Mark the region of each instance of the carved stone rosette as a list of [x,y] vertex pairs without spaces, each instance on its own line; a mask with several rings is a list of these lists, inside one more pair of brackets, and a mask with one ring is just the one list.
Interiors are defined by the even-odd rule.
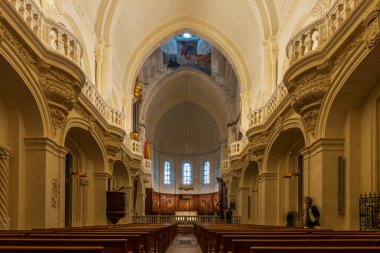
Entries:
[[[319,113],[319,109],[321,105],[323,99],[330,86],[330,79],[328,75],[318,76],[318,72],[316,72],[302,78],[298,81],[290,81],[287,85],[288,90],[291,95],[292,101],[292,106],[296,112],[300,114],[303,120],[305,127],[312,136],[315,137],[315,126],[316,128]],[[319,72],[329,72],[323,68]]]
[[379,2],[375,8],[367,17],[364,21],[363,24],[365,28],[365,31],[363,35],[363,40],[367,45],[368,48],[371,48],[377,44],[380,40],[380,0]]
[[11,149],[5,146],[0,145],[0,229],[10,229],[10,219],[8,214],[9,194],[9,164],[12,154]]

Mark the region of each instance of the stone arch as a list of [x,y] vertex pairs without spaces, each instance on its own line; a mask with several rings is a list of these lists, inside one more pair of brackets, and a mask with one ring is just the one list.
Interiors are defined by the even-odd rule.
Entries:
[[[30,118],[27,131],[30,132],[30,137],[45,136],[52,137],[53,133],[52,126],[49,122],[51,117],[49,107],[45,101],[44,95],[39,86],[39,82],[35,74],[24,58],[22,58],[16,53],[14,48],[9,47],[7,43],[3,42],[0,48],[0,66],[3,72],[7,74],[2,79],[2,94],[4,94],[7,80],[8,82],[15,81],[18,85],[11,88],[11,94],[7,95],[8,98],[12,98],[14,94],[19,97],[23,95],[22,102],[17,104],[28,108],[23,108],[28,112],[24,115]],[[28,101],[32,107],[27,106]],[[14,89],[16,89],[22,89],[18,92]]]
[[103,164],[103,171],[105,171],[108,169],[113,169],[111,168],[107,168],[108,161],[107,158],[107,153],[103,143],[102,138],[96,131],[89,131],[90,127],[89,122],[81,118],[75,117],[71,117],[73,118],[68,118],[63,127],[62,128],[60,139],[60,145],[64,146],[69,132],[72,128],[79,128],[86,132],[93,140],[95,143],[96,147],[98,147],[101,154],[101,164]]
[[131,186],[130,179],[130,172],[123,162],[119,160],[118,160],[114,162],[113,167],[112,174],[114,178],[114,187],[115,189],[119,189],[122,187],[127,187]]
[[241,212],[242,217],[244,217],[245,221],[244,223],[250,223],[257,224],[259,215],[259,200],[258,187],[259,163],[253,160],[249,162],[247,166],[242,173],[242,176],[240,184],[241,186],[241,192],[242,196],[241,207],[242,211]]
[[[30,226],[31,221],[24,219],[33,216],[29,211],[30,206],[14,199],[28,199],[28,194],[27,189],[45,188],[44,182],[45,178],[38,180],[28,178],[35,173],[42,173],[46,166],[44,159],[36,159],[33,155],[39,151],[35,151],[35,146],[40,144],[39,148],[40,154],[46,153],[46,145],[49,141],[45,136],[49,137],[50,121],[49,109],[45,103],[43,95],[38,87],[38,83],[35,79],[29,67],[11,48],[7,48],[7,43],[3,41],[0,48],[1,89],[0,96],[0,148],[4,158],[1,163],[2,174],[7,178],[6,185],[3,177],[2,182],[3,186],[1,194],[2,202],[2,207],[6,206],[4,216],[9,216],[10,220],[7,224],[2,224],[2,228],[15,229]],[[42,220],[37,217],[33,217],[36,225]],[[24,182],[24,178],[31,179]],[[37,200],[36,207],[40,204]]]
[[[273,224],[285,225],[287,211],[296,211],[299,215],[302,214],[303,192],[303,158],[300,151],[305,147],[305,139],[302,129],[293,127],[290,127],[280,132],[269,144],[264,156],[263,167],[265,171],[264,180],[270,184],[273,192],[265,194],[265,196],[260,195],[260,197],[271,198],[276,197],[277,201],[270,204],[270,208],[274,208],[276,211],[270,214],[273,217],[268,217]],[[265,178],[267,175],[271,178],[278,178],[274,181],[270,181]]]
[[[367,96],[370,91],[376,87],[379,75],[377,70],[374,66],[379,63],[380,46],[376,46],[371,52],[363,42],[357,49],[352,51],[352,55],[346,58],[338,72],[338,73],[331,81],[331,89],[325,97],[320,109],[320,115],[317,127],[317,134],[321,137],[342,137],[344,118],[348,111],[354,107],[359,105],[363,99]],[[367,85],[362,85],[359,90],[356,85],[359,83],[369,84]],[[367,73],[363,77],[363,73]]]
[[227,36],[221,31],[209,24],[201,20],[191,17],[180,17],[162,25],[149,34],[135,50],[124,73],[124,82],[127,87],[128,94],[133,94],[134,85],[140,69],[144,62],[155,49],[167,40],[178,35],[179,35],[185,31],[190,31],[195,35],[201,37],[210,42],[220,50],[227,58],[231,63],[237,75],[242,93],[249,91],[250,81],[249,71],[239,50]]

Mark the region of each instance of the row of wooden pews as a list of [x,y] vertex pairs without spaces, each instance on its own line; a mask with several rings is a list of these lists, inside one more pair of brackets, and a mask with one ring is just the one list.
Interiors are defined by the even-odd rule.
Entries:
[[293,228],[277,226],[273,226],[226,224],[204,224],[202,225],[195,225],[194,230],[195,235],[201,248],[204,253],[236,253],[263,253],[276,252],[280,253],[301,252],[320,252],[324,253],[337,252],[346,252],[350,253],[367,252],[380,252],[380,233],[376,232],[346,231],[336,231],[332,230]]
[[60,252],[75,253],[79,252],[92,253],[148,253],[152,252],[157,253],[164,253],[174,238],[177,232],[177,225],[163,224],[125,224],[127,225],[105,226],[99,226],[68,228],[39,229],[27,230],[22,230],[0,231],[0,252],[19,252],[23,253],[44,252]]

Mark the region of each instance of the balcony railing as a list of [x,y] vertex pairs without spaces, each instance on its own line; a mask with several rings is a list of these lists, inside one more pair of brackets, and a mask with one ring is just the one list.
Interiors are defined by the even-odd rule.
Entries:
[[290,65],[301,59],[310,53],[314,51],[321,50],[326,44],[334,35],[334,34],[344,22],[357,8],[363,0],[337,0],[332,7],[326,14],[324,17],[317,20],[311,24],[304,28],[296,35],[290,41],[287,46],[286,52],[290,62]]
[[[221,223],[221,221],[220,216],[214,215],[208,215],[186,216],[164,215],[147,215],[143,216],[132,216],[132,223],[156,224],[164,223],[171,224],[189,225],[196,224],[214,224]],[[240,224],[240,216],[233,216],[232,222],[236,224]]]
[[230,144],[230,152],[229,156],[231,157],[232,156],[238,155],[242,153],[248,145],[249,144],[249,140],[247,138],[243,138],[242,140],[237,141]]
[[151,160],[147,159],[143,159],[142,164],[142,168],[144,173],[152,174],[152,164],[153,164]]
[[107,104],[104,100],[101,95],[93,84],[88,80],[87,80],[83,88],[82,89],[82,93],[88,98],[98,111],[107,121],[110,125],[116,126],[122,128],[124,127],[124,120],[125,118],[124,113],[107,105]]
[[56,22],[45,16],[37,4],[32,0],[5,0],[13,6],[16,11],[31,29],[39,40],[44,44],[46,48],[59,54],[62,55],[71,60],[81,67],[82,47],[80,43],[72,33],[63,25]]
[[260,125],[264,124],[271,114],[277,109],[280,104],[288,95],[288,91],[284,84],[282,83],[277,86],[277,87],[273,94],[267,103],[263,106],[256,109],[252,111],[248,114],[249,123],[249,127],[251,128]]
[[128,137],[125,137],[124,139],[124,143],[129,151],[134,155],[135,155],[141,158],[143,157],[143,143],[133,140]]

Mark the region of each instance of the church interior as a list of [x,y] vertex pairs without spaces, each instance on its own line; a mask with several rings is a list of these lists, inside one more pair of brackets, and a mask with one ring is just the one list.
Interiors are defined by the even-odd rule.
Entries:
[[0,252],[333,252],[380,252],[376,242],[380,228],[380,0],[108,0],[0,0]]

